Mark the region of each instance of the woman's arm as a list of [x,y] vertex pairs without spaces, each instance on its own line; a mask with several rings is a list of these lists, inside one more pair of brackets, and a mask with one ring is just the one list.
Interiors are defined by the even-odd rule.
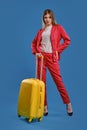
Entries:
[[70,45],[70,38],[62,26],[60,24],[60,29],[61,41],[63,38],[63,44],[62,42],[59,46],[58,52],[60,53]]
[[33,40],[31,46],[33,55],[34,53],[35,55],[37,51],[36,47],[37,49],[37,36],[35,36],[35,38]]

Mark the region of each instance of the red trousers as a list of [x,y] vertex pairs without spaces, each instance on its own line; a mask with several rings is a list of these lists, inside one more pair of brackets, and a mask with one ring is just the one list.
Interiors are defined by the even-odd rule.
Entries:
[[[54,63],[52,56],[52,54],[48,53],[42,53],[44,57],[43,60],[42,76],[42,81],[44,81],[45,85],[45,100],[44,105],[47,105],[47,101],[46,90],[46,69],[47,67],[56,85],[61,97],[62,97],[63,103],[66,104],[70,103],[70,99],[67,92],[63,82],[62,79],[60,72],[60,67],[58,61],[55,61]],[[40,79],[40,75],[41,65],[41,58],[38,58],[38,73],[37,74],[39,79]]]

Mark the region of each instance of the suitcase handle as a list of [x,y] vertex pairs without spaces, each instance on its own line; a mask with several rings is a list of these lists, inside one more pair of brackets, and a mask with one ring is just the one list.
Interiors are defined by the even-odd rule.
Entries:
[[37,53],[36,56],[36,76],[34,77],[38,78],[37,71],[38,73],[38,58],[41,58],[41,62],[40,75],[40,80],[42,80],[42,74],[43,62],[43,58],[44,58],[42,54],[38,55]]

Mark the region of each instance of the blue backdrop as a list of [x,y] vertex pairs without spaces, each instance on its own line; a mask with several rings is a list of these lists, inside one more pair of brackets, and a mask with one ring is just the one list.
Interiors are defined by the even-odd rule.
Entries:
[[[86,42],[87,28],[86,23],[87,25],[87,13],[86,15],[87,10],[86,6],[87,4],[86,0],[79,0],[75,1],[71,0],[62,1],[54,0],[53,1],[49,0],[43,0],[45,1],[37,0],[39,1],[33,0],[32,1],[26,0],[1,0],[0,3],[0,129],[6,130],[20,130],[18,129],[25,130],[49,130],[53,129],[66,130],[64,129],[70,130],[74,130],[72,129],[79,130],[86,129],[87,127],[86,123],[87,109],[87,102],[86,104],[87,93],[86,95],[87,89],[86,85],[87,77],[86,78],[87,71],[87,63],[86,52],[87,46]],[[35,77],[35,58],[31,52],[31,43],[38,30],[41,26],[42,12],[47,8],[53,9],[56,19],[56,21],[61,24],[65,29],[69,35],[71,39],[71,45],[62,53],[60,62],[62,77],[63,75],[63,80],[70,95],[73,107],[74,114],[72,117],[68,117],[66,113],[66,109],[63,104],[55,85],[48,71],[47,74],[47,91],[48,97],[49,113],[49,117],[44,117],[42,122],[35,122],[30,124],[25,121],[25,119],[19,119],[17,116],[17,105],[18,95],[20,87],[20,83],[22,79],[26,78]]]

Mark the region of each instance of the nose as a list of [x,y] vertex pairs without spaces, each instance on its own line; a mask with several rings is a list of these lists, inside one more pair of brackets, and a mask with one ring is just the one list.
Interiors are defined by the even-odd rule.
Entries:
[[47,18],[46,21],[49,21],[49,18]]

